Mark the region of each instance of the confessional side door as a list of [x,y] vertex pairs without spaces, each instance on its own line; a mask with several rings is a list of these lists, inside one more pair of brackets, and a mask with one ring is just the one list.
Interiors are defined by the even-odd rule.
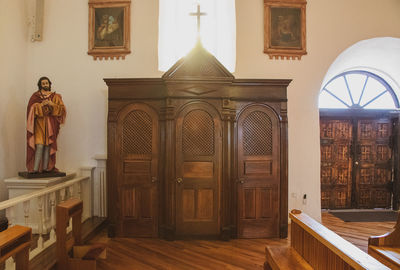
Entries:
[[158,237],[158,225],[157,221],[158,213],[158,176],[159,130],[158,114],[150,107],[144,104],[135,103],[127,106],[118,115],[117,133],[118,165],[118,177],[117,181],[118,193],[120,203],[119,207],[119,230],[123,236],[146,237]]
[[178,116],[176,122],[176,215],[176,236],[214,236],[219,235],[220,209],[221,158],[221,120],[216,110],[210,105],[203,103],[194,103],[185,107]]
[[238,237],[243,238],[279,237],[280,166],[280,133],[279,121],[274,112],[268,107],[260,105],[251,105],[244,109],[239,116],[237,124],[237,166],[238,170],[237,174],[238,210]]

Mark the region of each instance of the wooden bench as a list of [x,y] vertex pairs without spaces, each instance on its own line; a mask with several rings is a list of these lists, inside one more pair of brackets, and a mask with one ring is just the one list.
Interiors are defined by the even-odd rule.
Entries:
[[315,269],[326,270],[333,269],[337,270],[344,269],[358,269],[383,270],[389,268],[341,237],[299,210],[294,210],[290,213],[291,225],[290,241],[283,245],[268,245],[266,248],[266,261],[263,268],[267,270],[286,269]]
[[398,214],[398,219],[393,231],[380,236],[373,236],[369,237],[368,244],[368,253],[379,261],[392,269],[400,269],[400,214]]
[[[57,269],[62,270],[78,270],[82,269],[87,270],[96,270],[96,259],[100,258],[104,259],[106,255],[105,246],[100,244],[96,245],[83,246],[81,239],[81,219],[83,207],[83,203],[80,199],[72,198],[58,205],[57,204],[56,215],[56,235],[57,239],[56,243],[57,257]],[[72,218],[72,237],[67,240],[67,226],[68,228],[70,218]]]
[[16,264],[15,269],[18,270],[24,270],[29,269],[29,249],[31,244],[32,236],[32,232],[31,228],[18,225],[16,225],[1,232],[0,233],[0,264],[4,266],[4,262],[10,257],[13,256]]

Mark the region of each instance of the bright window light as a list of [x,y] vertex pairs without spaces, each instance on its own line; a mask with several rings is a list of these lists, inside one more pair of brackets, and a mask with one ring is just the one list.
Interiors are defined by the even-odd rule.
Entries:
[[159,70],[164,71],[168,70],[173,64],[188,53],[194,47],[197,40],[197,17],[188,14],[197,12],[197,5],[200,4],[200,11],[206,13],[200,20],[200,36],[203,46],[211,53],[231,72],[235,71],[236,53],[236,29],[235,0],[159,0],[159,35],[158,48]]
[[372,73],[364,71],[350,71],[338,75],[331,79],[322,89],[319,98],[319,108],[327,108],[331,109],[335,108],[342,109],[348,108],[367,109],[396,109],[399,107],[399,103],[390,85],[380,77]]

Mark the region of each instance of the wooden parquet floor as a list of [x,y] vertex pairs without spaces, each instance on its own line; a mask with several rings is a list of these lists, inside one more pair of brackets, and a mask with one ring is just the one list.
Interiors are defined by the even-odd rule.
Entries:
[[[98,260],[97,269],[102,270],[118,269],[151,270],[184,270],[188,269],[217,270],[223,269],[236,270],[259,270],[263,269],[263,264],[265,260],[265,246],[267,242],[275,244],[285,240],[251,239],[234,239],[228,242],[221,241],[191,240],[168,241],[160,239],[130,238],[108,238],[104,229],[89,242],[94,243],[105,243],[107,246],[107,260]],[[328,213],[322,213],[322,222],[325,226],[334,231],[363,250],[367,250],[367,240],[370,235],[378,235],[383,234],[391,230],[395,223],[393,222],[355,223],[346,223]]]

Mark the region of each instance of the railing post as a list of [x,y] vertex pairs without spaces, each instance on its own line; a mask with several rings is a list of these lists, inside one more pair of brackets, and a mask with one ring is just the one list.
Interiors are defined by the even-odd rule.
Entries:
[[82,221],[84,221],[88,218],[92,217],[93,216],[92,211],[92,207],[93,203],[92,200],[93,196],[92,195],[92,181],[95,167],[82,167],[81,170],[81,176],[86,177],[88,177],[88,180],[82,181],[81,184],[81,189],[82,195],[81,197],[83,201],[83,206]]
[[15,207],[16,206],[12,206],[6,209],[6,216],[8,220],[8,227],[10,227],[14,225],[15,221],[15,209],[14,211]]
[[64,202],[65,200],[66,194],[66,190],[67,189],[64,188],[60,189],[59,193],[60,195],[60,202]]
[[30,227],[28,223],[29,214],[30,208],[30,200],[26,201],[24,201],[23,204],[24,218],[25,226]]
[[56,220],[55,215],[55,211],[56,197],[56,193],[54,192],[52,192],[49,197],[50,199],[50,205],[51,209],[50,218],[51,229],[50,234],[50,240],[54,241],[56,240],[55,231]]
[[42,238],[43,232],[43,200],[44,196],[41,196],[37,198],[37,203],[39,223],[38,222],[39,227],[38,228],[39,237],[38,242],[38,247],[41,249],[43,249],[43,236]]
[[74,185],[72,185],[68,187],[69,193],[68,191],[69,194],[69,198],[74,197]]
[[93,158],[97,161],[97,166],[94,173],[93,186],[94,194],[99,194],[93,198],[94,207],[93,211],[93,215],[101,217],[107,217],[107,196],[106,173],[106,167],[107,155],[97,155]]

